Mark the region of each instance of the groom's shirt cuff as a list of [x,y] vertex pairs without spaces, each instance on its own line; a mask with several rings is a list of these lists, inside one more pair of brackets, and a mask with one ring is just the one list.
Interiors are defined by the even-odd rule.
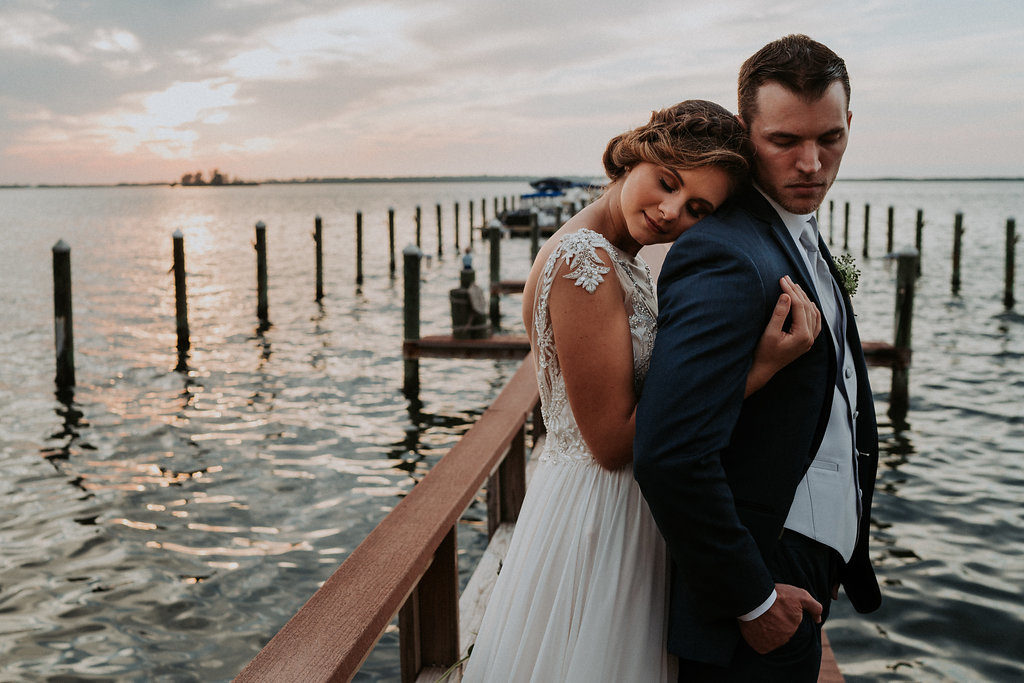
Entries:
[[751,621],[759,617],[769,610],[776,600],[777,598],[777,592],[773,589],[770,595],[766,601],[752,611],[738,617],[739,621]]

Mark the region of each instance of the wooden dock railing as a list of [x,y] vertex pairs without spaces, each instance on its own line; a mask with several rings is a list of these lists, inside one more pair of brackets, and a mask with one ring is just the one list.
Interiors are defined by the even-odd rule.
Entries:
[[488,530],[492,535],[501,523],[516,521],[525,492],[526,422],[533,415],[534,440],[543,428],[539,414],[539,398],[532,356],[528,356],[496,399],[477,422],[381,522],[243,670],[236,681],[350,681],[396,614],[399,618],[402,682],[451,667],[459,658],[459,605],[456,525],[485,481],[488,489]]

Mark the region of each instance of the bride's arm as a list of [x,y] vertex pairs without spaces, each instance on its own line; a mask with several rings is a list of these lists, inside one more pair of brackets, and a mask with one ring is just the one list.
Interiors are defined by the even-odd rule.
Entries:
[[[744,396],[748,397],[766,384],[774,374],[810,349],[821,329],[820,314],[816,306],[796,283],[787,276],[779,280],[783,291],[780,296],[768,325],[756,347],[752,367],[748,374]],[[791,312],[792,321],[789,331],[784,331],[783,323]]]
[[633,387],[633,357],[631,336],[621,288],[608,255],[599,248],[596,252],[609,271],[592,294],[565,276],[570,270],[562,263],[553,281],[549,299],[549,309],[558,360],[566,387],[569,403],[582,435],[599,465],[612,471],[631,463],[637,399]]

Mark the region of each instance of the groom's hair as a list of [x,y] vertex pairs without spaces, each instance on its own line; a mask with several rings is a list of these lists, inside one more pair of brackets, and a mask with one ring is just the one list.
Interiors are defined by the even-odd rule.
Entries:
[[767,44],[743,63],[738,77],[738,112],[748,126],[757,113],[757,94],[760,87],[769,82],[777,82],[788,90],[810,101],[819,99],[834,82],[839,81],[845,91],[847,108],[849,104],[851,91],[849,77],[844,60],[824,45],[802,34],[792,34]]

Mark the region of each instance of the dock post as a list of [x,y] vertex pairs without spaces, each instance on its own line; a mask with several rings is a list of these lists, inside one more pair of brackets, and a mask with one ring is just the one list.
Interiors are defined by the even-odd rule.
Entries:
[[183,233],[179,228],[172,236],[174,281],[175,285],[175,300],[177,345],[179,368],[184,364],[184,357],[190,345],[190,334],[188,322],[186,290],[186,274],[184,258]]
[[472,247],[474,244],[474,201],[470,199],[468,209],[469,241],[469,245]]
[[494,219],[488,227],[488,233],[490,249],[490,271],[489,275],[490,285],[490,316],[492,327],[496,329],[500,328],[500,294],[499,290],[501,257],[500,252],[501,231],[500,222]]
[[843,246],[843,250],[847,252],[849,251],[849,226],[850,206],[849,202],[844,202],[844,225]]
[[539,217],[537,211],[531,211],[529,220],[530,222],[530,262],[531,266],[536,259],[539,249]]
[[951,290],[954,295],[959,294],[961,283],[960,262],[961,264],[961,252],[963,229],[963,216],[962,212],[957,212],[955,216],[954,235],[954,241],[952,255],[952,267]]
[[886,254],[890,254],[893,252],[894,234],[894,207],[890,205],[888,208],[887,219],[887,241]]
[[918,252],[917,269],[917,275],[919,278],[921,274],[922,249],[922,242],[924,221],[923,220],[923,209],[918,209],[916,214],[915,235],[915,247]]
[[418,204],[415,210],[415,228],[416,246],[422,248],[421,235],[421,228],[422,224],[421,215],[421,208]]
[[563,207],[560,205],[555,208],[555,224],[554,228],[557,230],[562,227],[563,223]]
[[897,262],[897,282],[895,312],[895,326],[894,345],[897,355],[892,372],[889,415],[895,419],[905,416],[908,408],[909,398],[908,386],[909,362],[911,351],[911,337],[918,253],[915,249],[905,248],[896,254]]
[[502,211],[505,213],[509,212],[508,211],[508,197],[506,196],[502,196]]
[[[420,270],[423,253],[416,245],[408,245],[403,250],[403,271],[404,289],[403,312],[403,339],[409,341],[420,339]],[[414,358],[404,358],[404,377],[403,390],[407,397],[412,397],[418,395],[419,389],[419,360]]]
[[391,278],[394,278],[396,269],[395,248],[395,236],[394,209],[389,207],[388,214],[389,248],[389,273]]
[[493,211],[495,218],[499,218],[499,199],[496,195],[493,199],[493,207],[494,211]]
[[361,286],[364,280],[363,273],[363,220],[362,211],[356,212],[356,282],[357,286]]
[[862,255],[865,259],[869,257],[869,234],[870,212],[870,205],[866,203],[864,210],[864,229],[862,251]]
[[460,253],[459,222],[459,202],[455,202],[453,211],[454,229],[454,246],[456,254]]
[[314,234],[313,235],[315,246],[316,292],[315,297],[315,302],[321,302],[324,296],[323,277],[323,254],[322,247],[323,243],[322,228],[322,218],[318,214],[315,218]]
[[526,424],[524,423],[513,438],[508,453],[488,480],[487,487],[487,519],[488,537],[492,536],[502,523],[514,523],[518,520],[526,490],[525,447]]
[[832,246],[834,243],[834,200],[829,199],[829,246]]
[[436,204],[437,241],[437,254],[439,258],[443,256],[443,247],[442,224],[442,209],[440,204]]
[[262,221],[258,221],[255,226],[256,241],[254,247],[257,253],[257,295],[258,301],[257,312],[261,331],[269,327],[267,285],[266,224]]
[[452,526],[434,553],[433,560],[399,612],[399,624],[401,679],[402,683],[412,683],[424,667],[435,667],[444,670],[453,666],[459,660],[458,565],[456,527]]
[[1015,268],[1015,246],[1018,239],[1015,230],[1015,218],[1008,218],[1006,225],[1006,242],[1005,275],[1004,304],[1006,309],[1011,309],[1015,306],[1014,290]]
[[73,336],[72,294],[70,246],[61,239],[52,248],[54,307],[54,318],[56,361],[56,373],[55,380],[59,390],[66,390],[75,385],[74,343]]

